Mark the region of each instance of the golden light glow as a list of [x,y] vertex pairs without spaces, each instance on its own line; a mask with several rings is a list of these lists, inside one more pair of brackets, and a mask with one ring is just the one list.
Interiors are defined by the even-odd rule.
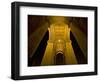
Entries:
[[[50,24],[50,28],[48,28],[49,32],[49,36],[48,45],[47,45],[45,53],[42,61],[41,65],[54,65],[54,59],[55,55],[59,52],[62,52],[65,58],[65,64],[76,64],[77,62],[73,49],[71,44],[70,35],[70,28],[68,28],[68,25],[64,23],[64,18],[65,17],[52,17],[52,21],[53,21],[51,25]],[[62,22],[59,21],[63,20]]]

